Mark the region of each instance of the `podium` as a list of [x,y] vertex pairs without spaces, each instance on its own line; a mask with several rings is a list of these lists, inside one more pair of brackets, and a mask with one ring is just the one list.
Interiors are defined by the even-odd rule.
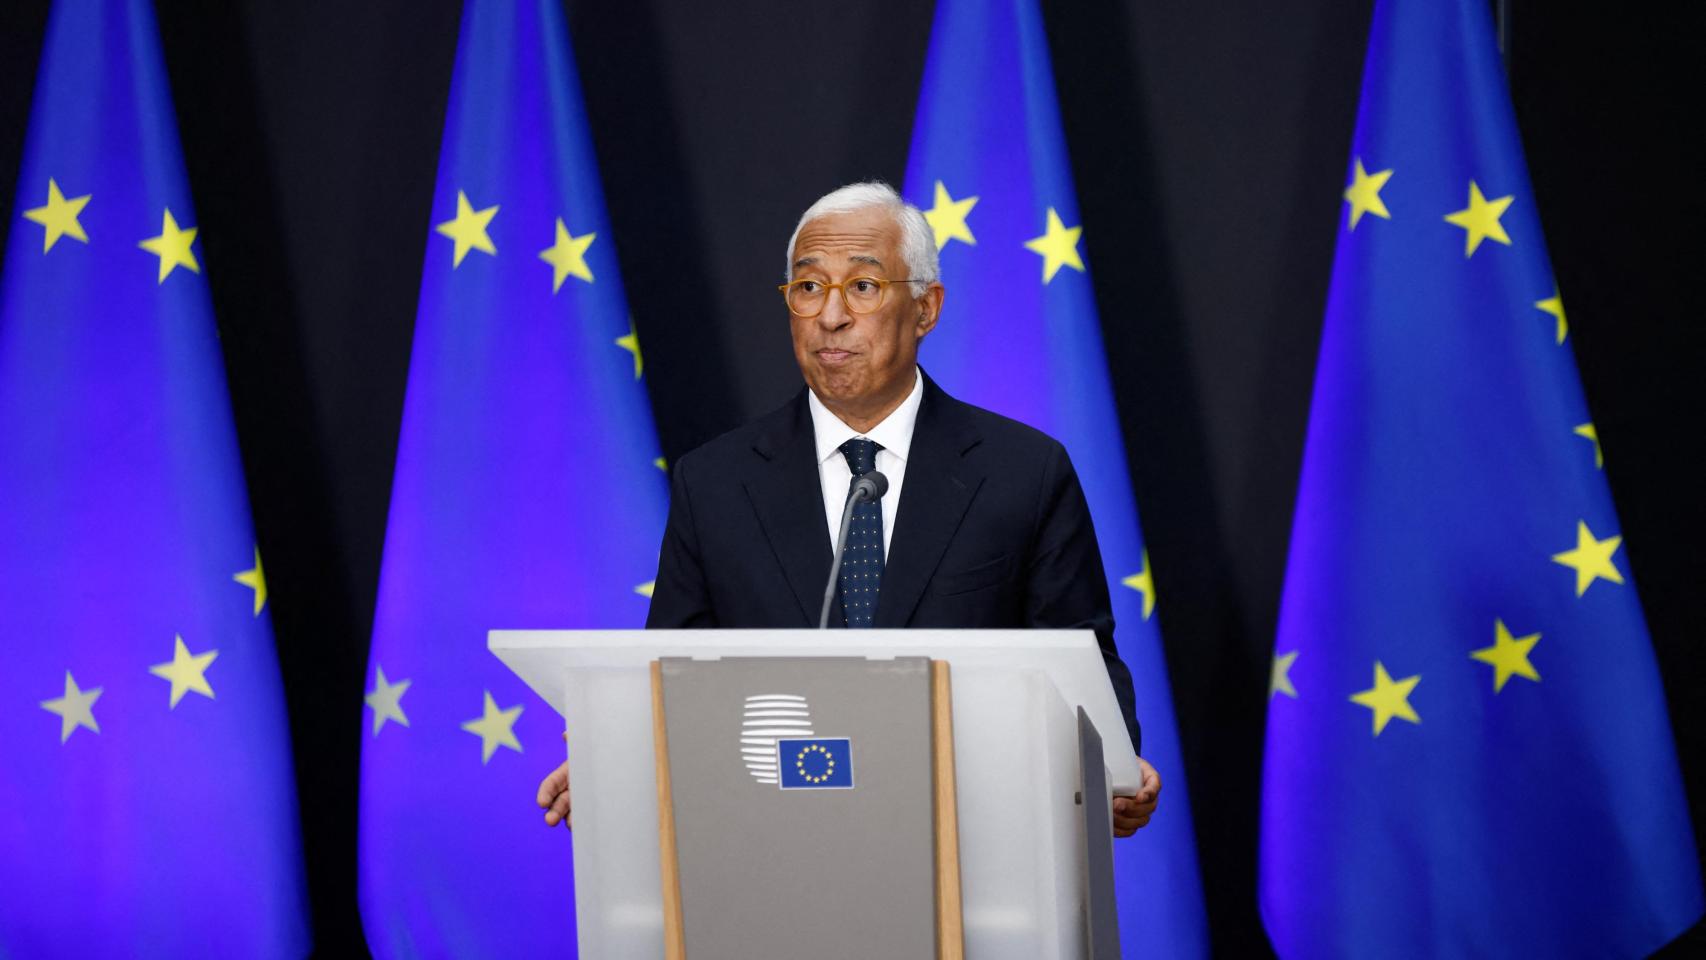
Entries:
[[1134,794],[1141,783],[1136,759],[1092,631],[1006,630],[908,630],[496,631],[489,633],[488,648],[565,717],[573,804],[573,852],[579,956],[584,958],[769,956],[790,942],[786,955],[966,957],[982,960],[1119,956],[1112,882],[1110,797]]

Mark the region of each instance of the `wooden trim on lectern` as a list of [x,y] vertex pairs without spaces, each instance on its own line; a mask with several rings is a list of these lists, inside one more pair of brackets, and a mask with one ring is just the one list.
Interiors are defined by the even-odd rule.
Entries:
[[934,823],[936,874],[936,893],[937,960],[963,960],[964,953],[952,710],[949,664],[945,661],[931,660],[932,755],[934,788]]
[[665,959],[670,960],[685,960],[685,949],[679,872],[668,753],[661,669],[661,663],[655,660],[650,663],[654,729],[654,746],[658,795],[660,864],[661,868]]

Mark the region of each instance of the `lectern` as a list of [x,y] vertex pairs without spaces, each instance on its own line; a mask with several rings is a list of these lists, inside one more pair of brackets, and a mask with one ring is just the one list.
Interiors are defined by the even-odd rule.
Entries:
[[1111,863],[1110,796],[1135,794],[1141,780],[1136,760],[1093,632],[1029,630],[707,630],[703,631],[491,631],[488,647],[566,719],[573,806],[573,850],[579,954],[583,958],[812,956],[835,957],[1107,958],[1119,955]]

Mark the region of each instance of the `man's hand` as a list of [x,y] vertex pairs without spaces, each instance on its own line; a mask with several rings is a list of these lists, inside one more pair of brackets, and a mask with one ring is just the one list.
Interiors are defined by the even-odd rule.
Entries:
[[567,761],[542,780],[537,795],[538,805],[545,809],[544,820],[548,827],[555,826],[559,821],[566,827],[570,827],[570,795],[568,765]]
[[[1161,784],[1160,776],[1147,761],[1138,756],[1142,782],[1136,797],[1114,797],[1112,810],[1114,835],[1121,838],[1130,836],[1148,824],[1157,807]],[[566,811],[566,771],[564,786]]]

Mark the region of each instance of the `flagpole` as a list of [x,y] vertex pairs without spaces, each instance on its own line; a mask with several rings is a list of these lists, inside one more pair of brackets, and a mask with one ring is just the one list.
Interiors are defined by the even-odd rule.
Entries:
[[1510,0],[1494,0],[1498,48],[1505,71],[1508,87],[1511,77],[1509,38],[1510,20]]

